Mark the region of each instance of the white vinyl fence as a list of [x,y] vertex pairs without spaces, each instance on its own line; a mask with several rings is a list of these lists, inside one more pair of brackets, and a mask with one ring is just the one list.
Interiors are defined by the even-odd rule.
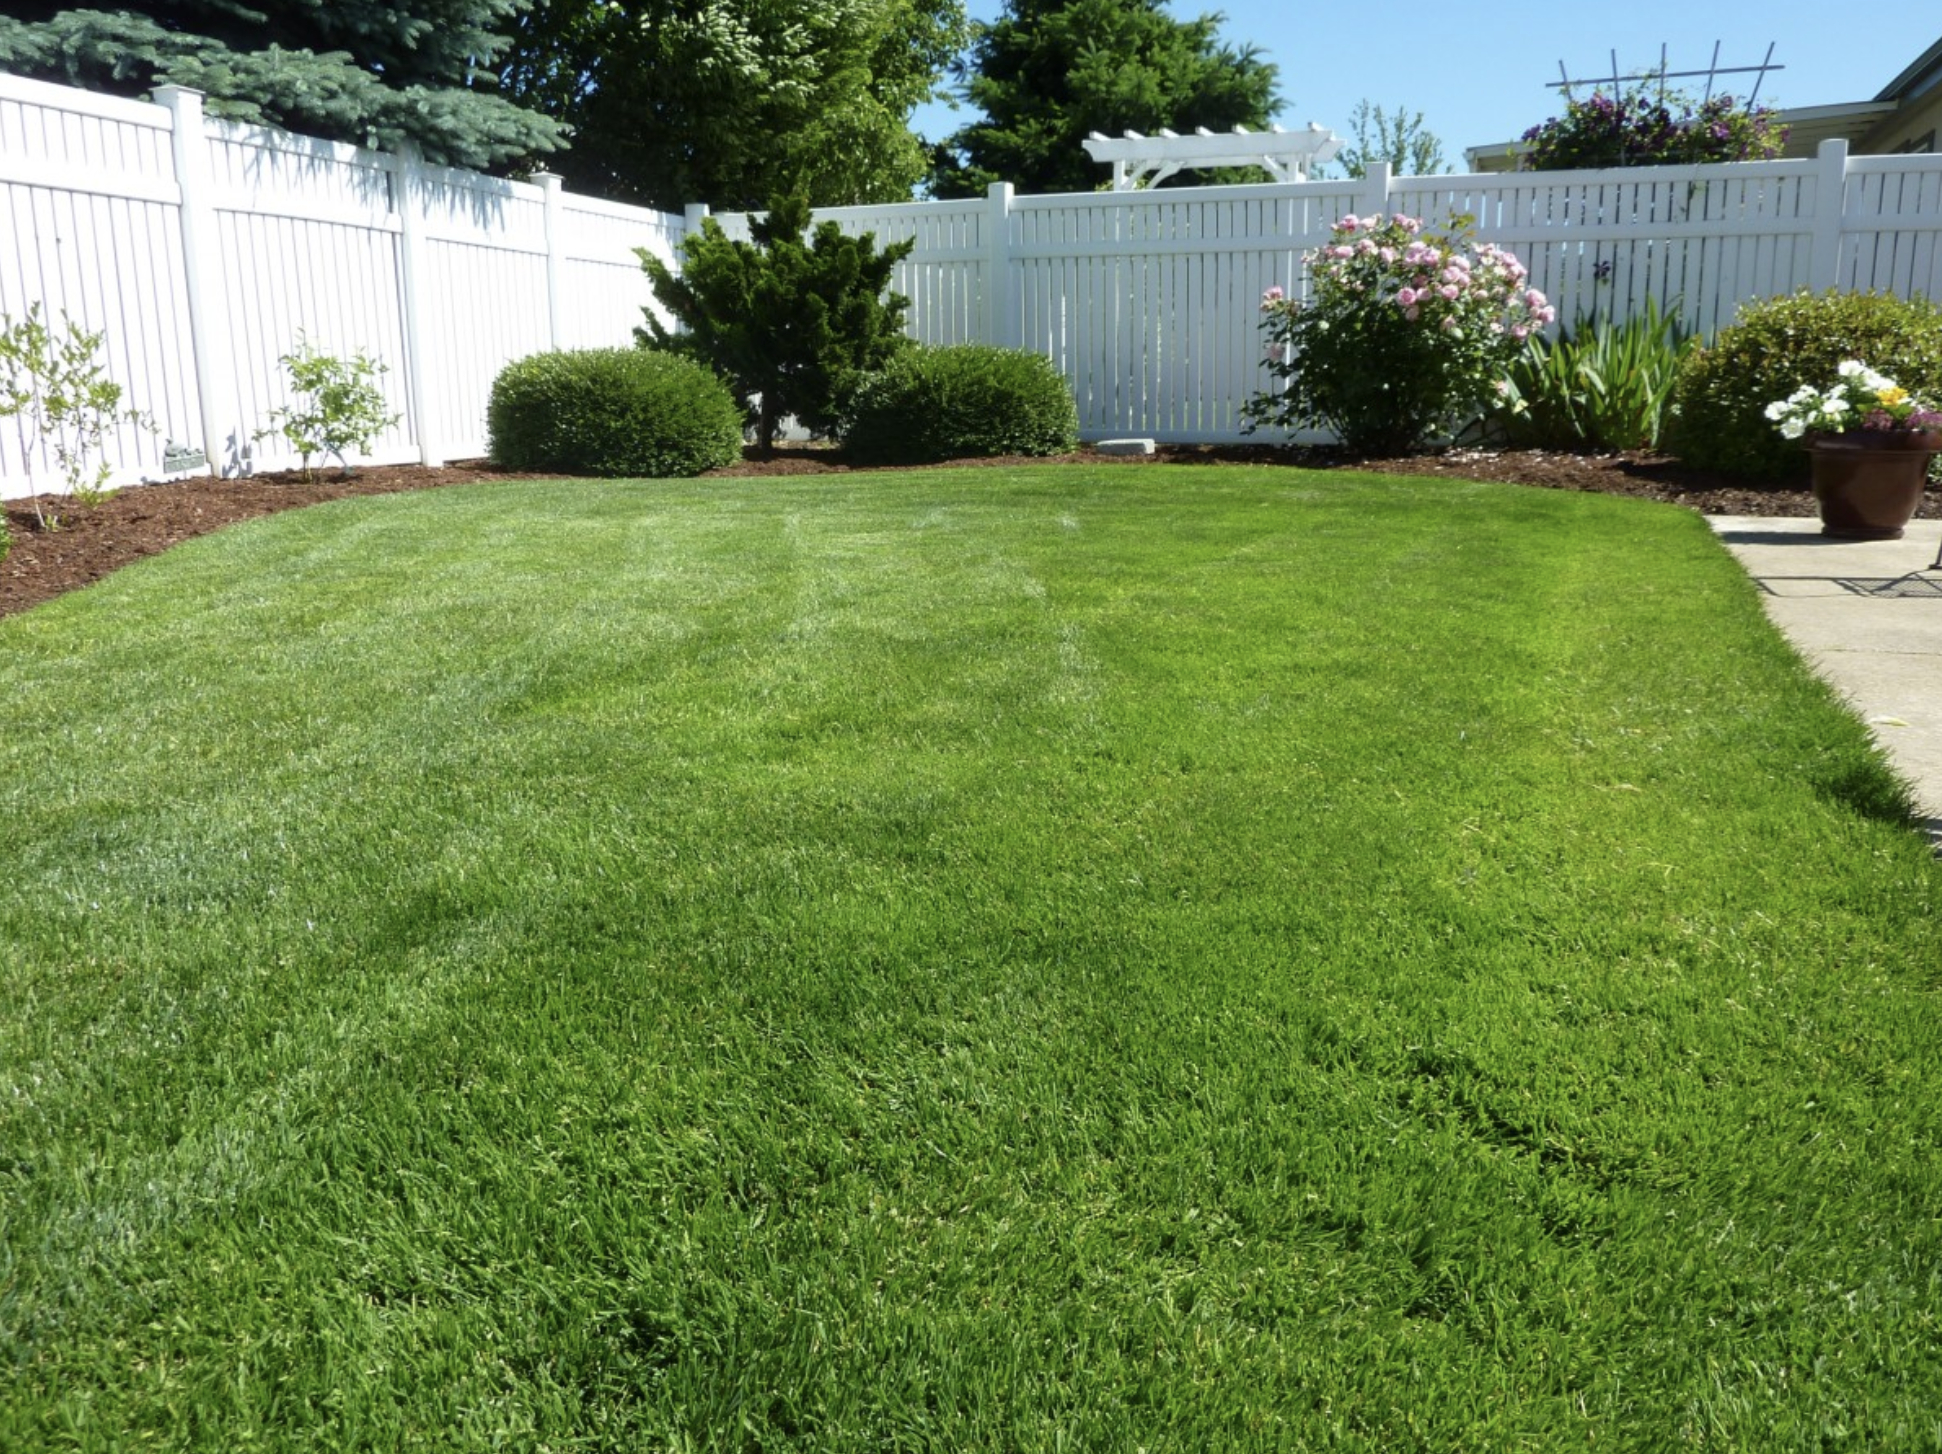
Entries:
[[[507,360],[549,348],[627,343],[651,297],[634,248],[672,260],[700,208],[682,217],[569,196],[554,177],[522,184],[203,117],[195,93],[166,90],[150,105],[0,75],[0,314],[20,318],[31,303],[107,334],[107,367],[160,432],[123,428],[110,451],[118,481],[159,477],[200,450],[220,470],[293,464],[280,438],[255,439],[288,396],[278,359],[303,338],[340,357],[364,350],[390,368],[384,384],[401,421],[378,442],[375,460],[433,462],[483,453],[488,384]],[[1270,283],[1300,292],[1302,257],[1344,212],[1473,216],[1479,235],[1514,249],[1567,322],[1591,311],[1620,319],[1654,300],[1711,334],[1746,299],[1810,286],[1942,295],[1942,156],[1857,157],[1832,141],[1811,160],[1594,172],[1395,178],[1380,166],[1365,180],[1025,197],[999,185],[981,199],[825,210],[845,230],[916,242],[894,285],[911,299],[909,331],[928,343],[987,341],[1041,351],[1071,380],[1087,438],[1138,434],[1181,443],[1237,439],[1242,404],[1265,385],[1257,303]],[[51,463],[0,422],[0,495],[52,485]],[[733,236],[747,227],[745,215],[720,219]]]
[[[485,453],[485,403],[492,378],[508,360],[550,348],[628,344],[651,296],[634,248],[673,259],[686,226],[682,217],[564,194],[556,177],[523,184],[203,116],[197,93],[165,88],[153,105],[0,75],[0,314],[18,320],[37,302],[46,318],[103,332],[106,369],[157,430],[123,427],[109,446],[117,483],[161,477],[199,452],[223,472],[296,464],[282,435],[256,439],[290,398],[280,359],[303,340],[342,358],[362,351],[387,367],[381,383],[400,421],[375,442],[374,461],[436,463]],[[0,420],[0,496],[56,486],[55,468],[43,449],[25,450],[12,421]]]
[[[1381,165],[1363,180],[1019,198],[1000,185],[979,201],[831,209],[817,215],[885,242],[915,238],[915,251],[898,269],[894,286],[912,299],[910,332],[927,342],[988,341],[1042,352],[1059,364],[1074,388],[1085,436],[1142,435],[1176,442],[1213,442],[1239,437],[1241,405],[1265,385],[1257,311],[1262,290],[1274,283],[1299,294],[1301,253],[1326,241],[1333,221],[1346,213],[1406,212],[1440,223],[1455,215],[1473,217],[1479,237],[1514,249],[1567,323],[1591,312],[1622,320],[1654,300],[1709,337],[1748,299],[1805,288],[1881,289],[1905,296],[1942,294],[1942,156],[1851,157],[1837,140],[1809,160],[1580,172],[1395,178]],[[721,218],[732,236],[745,227],[744,217]]]

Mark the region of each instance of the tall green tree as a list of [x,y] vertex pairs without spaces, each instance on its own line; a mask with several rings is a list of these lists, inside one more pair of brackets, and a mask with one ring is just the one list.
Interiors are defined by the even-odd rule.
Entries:
[[430,160],[483,170],[501,169],[554,149],[565,139],[558,120],[515,104],[500,94],[492,63],[509,42],[510,25],[531,0],[129,0],[110,10],[67,8],[48,0],[14,0],[0,19],[0,70],[131,97],[170,82],[204,91],[211,114],[388,150],[411,142]]
[[1372,161],[1387,161],[1397,176],[1432,176],[1447,170],[1440,139],[1426,127],[1423,114],[1399,107],[1392,113],[1364,98],[1351,113],[1350,126],[1353,140],[1339,150],[1336,161],[1348,178],[1364,178]]
[[[1219,39],[1220,13],[1180,22],[1168,14],[1163,0],[1008,0],[1002,17],[978,28],[964,76],[963,94],[984,116],[948,138],[934,156],[931,186],[938,196],[974,195],[994,181],[1008,181],[1031,193],[1096,190],[1105,175],[1083,150],[1084,139],[1095,130],[1110,136],[1126,131],[1263,129],[1283,104],[1275,91],[1277,71],[1254,47],[1227,45]],[[1183,171],[1181,179],[1206,181],[1206,175]]]
[[672,209],[696,201],[727,209],[757,209],[777,193],[801,191],[816,206],[906,200],[926,170],[925,146],[907,127],[912,109],[942,92],[943,80],[970,35],[962,0],[543,0],[518,19],[514,44],[500,65],[506,94],[573,127],[574,147],[554,165],[573,189]]

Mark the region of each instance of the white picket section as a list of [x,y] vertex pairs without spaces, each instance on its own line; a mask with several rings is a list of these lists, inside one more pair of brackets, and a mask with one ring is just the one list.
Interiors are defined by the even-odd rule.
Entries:
[[[1652,302],[1710,337],[1748,300],[1803,288],[1877,288],[1908,296],[1942,294],[1942,156],[1849,157],[1835,142],[1809,160],[1587,172],[1391,178],[1381,168],[1364,180],[1071,195],[819,211],[848,230],[918,239],[896,285],[913,300],[908,331],[927,342],[957,341],[983,317],[970,339],[1030,348],[1052,358],[1072,384],[1087,438],[1135,434],[1185,443],[1238,438],[1243,403],[1264,386],[1257,303],[1268,284],[1303,292],[1302,253],[1326,240],[1333,222],[1344,214],[1404,212],[1437,224],[1468,217],[1479,237],[1514,250],[1567,324],[1589,316],[1624,320]],[[951,217],[961,230],[941,235],[926,229],[930,217]],[[745,217],[719,218],[731,236],[746,236]]]
[[[131,404],[153,418],[156,432],[125,426],[109,444],[115,483],[162,477],[166,444],[203,449],[216,469],[278,468],[296,461],[272,420],[291,400],[281,359],[302,341],[340,358],[363,352],[386,368],[380,382],[399,421],[376,440],[370,459],[383,462],[473,457],[486,451],[485,405],[492,377],[510,359],[556,347],[627,346],[651,297],[634,248],[675,259],[686,225],[683,217],[559,193],[557,179],[515,183],[311,138],[204,118],[192,92],[141,103],[0,75],[0,315],[18,320],[32,305],[106,335],[103,360]],[[55,486],[54,466],[42,448],[24,454],[18,432],[0,424],[0,497]],[[176,146],[176,116],[185,117],[182,149]]]
[[[0,79],[0,316],[18,320],[37,303],[45,320],[58,329],[64,317],[83,330],[105,333],[102,357],[109,375],[121,382],[142,381],[133,401],[153,416],[159,431],[177,439],[196,438],[199,406],[182,287],[183,255],[168,114],[159,107],[49,86],[29,86]],[[49,479],[56,469],[44,448],[27,449],[11,421],[0,421],[0,493],[25,493],[29,478]],[[112,459],[135,468],[159,469],[162,437],[124,426],[108,444]]]
[[[203,449],[216,469],[273,468],[291,461],[280,437],[259,437],[289,397],[280,358],[304,339],[327,353],[374,357],[398,422],[375,443],[374,459],[438,461],[483,453],[488,385],[505,361],[552,347],[626,346],[653,300],[635,249],[672,261],[701,208],[687,218],[565,194],[556,177],[518,183],[202,116],[196,93],[163,88],[151,105],[0,75],[0,316],[21,318],[32,305],[106,335],[105,366],[157,429],[121,428],[109,445],[117,483],[161,475],[165,444]],[[915,243],[891,285],[910,299],[908,331],[929,345],[986,341],[1043,352],[1070,380],[1087,438],[1136,434],[1185,443],[1239,438],[1242,405],[1265,385],[1257,304],[1268,285],[1303,290],[1302,258],[1345,212],[1471,217],[1479,235],[1516,251],[1567,323],[1589,314],[1622,319],[1654,301],[1709,335],[1745,300],[1811,286],[1942,295],[1942,156],[1849,157],[1837,141],[1809,160],[1595,172],[1394,178],[1380,165],[1365,180],[1025,197],[998,185],[983,199],[831,209],[817,214],[850,232]],[[52,485],[52,461],[0,423],[0,496]],[[747,236],[747,216],[719,218],[731,236]]]

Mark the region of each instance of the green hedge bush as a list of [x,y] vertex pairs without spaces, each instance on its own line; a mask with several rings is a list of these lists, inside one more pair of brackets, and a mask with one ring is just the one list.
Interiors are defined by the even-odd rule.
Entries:
[[489,451],[494,462],[506,468],[614,477],[689,477],[740,459],[744,414],[727,386],[705,365],[670,354],[634,347],[541,353],[508,364],[494,380],[488,403]]
[[858,386],[847,405],[839,434],[847,455],[856,462],[908,464],[977,456],[1058,454],[1077,448],[1078,415],[1066,381],[1046,358],[1038,354],[983,345],[912,349]]
[[1695,349],[1685,359],[1671,393],[1663,436],[1663,447],[1689,464],[1784,484],[1806,477],[1809,463],[1800,445],[1783,438],[1763,410],[1805,383],[1821,387],[1833,382],[1839,362],[1854,357],[1889,375],[1916,395],[1932,401],[1942,400],[1942,310],[1927,300],[1910,301],[1879,293],[1800,292],[1745,304],[1711,347]]

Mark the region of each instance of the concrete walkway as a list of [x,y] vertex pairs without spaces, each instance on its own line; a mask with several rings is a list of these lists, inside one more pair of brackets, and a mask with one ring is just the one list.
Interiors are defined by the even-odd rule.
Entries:
[[1812,667],[1851,702],[1899,770],[1913,785],[1928,830],[1942,852],[1942,571],[1935,567],[1942,544],[1942,521],[1915,521],[1900,542],[1853,542],[1821,536],[1818,520],[1712,516],[1709,522],[1760,587],[1767,612]]

